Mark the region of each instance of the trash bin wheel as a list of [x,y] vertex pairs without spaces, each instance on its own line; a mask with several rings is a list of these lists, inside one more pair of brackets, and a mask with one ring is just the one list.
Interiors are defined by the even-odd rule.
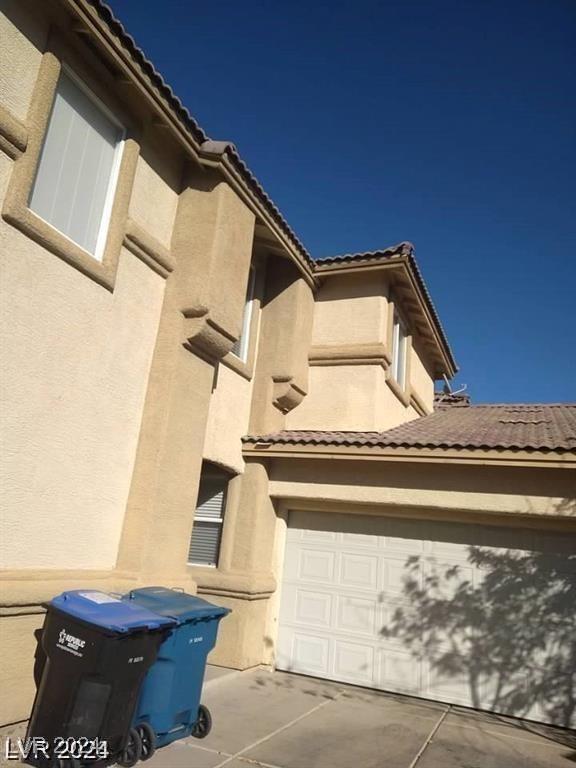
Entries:
[[124,768],[131,768],[140,760],[142,752],[142,744],[139,733],[134,728],[130,728],[128,740],[124,749],[120,754],[116,762]]
[[192,736],[201,739],[206,737],[210,733],[212,725],[212,718],[209,710],[205,705],[200,704],[198,712],[198,718],[192,729]]
[[140,759],[143,761],[150,759],[154,754],[156,750],[157,738],[154,730],[149,723],[140,723],[136,729],[139,735],[141,742],[141,755]]

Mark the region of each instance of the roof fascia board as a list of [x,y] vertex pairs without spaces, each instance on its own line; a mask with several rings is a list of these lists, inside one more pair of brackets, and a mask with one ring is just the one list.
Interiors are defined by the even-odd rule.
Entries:
[[163,121],[179,141],[190,154],[195,162],[200,164],[200,143],[192,136],[190,131],[174,113],[172,109],[161,95],[151,85],[136,63],[118,46],[113,35],[106,24],[98,15],[95,8],[88,4],[83,0],[60,0],[61,4],[80,19],[85,28],[83,32],[90,35],[97,40],[100,45],[104,47],[107,55],[113,60],[117,67],[127,75],[127,80],[131,85],[136,85],[144,98],[155,112],[160,112]]
[[576,469],[576,457],[574,453],[512,451],[510,450],[494,451],[463,449],[458,450],[440,449],[411,449],[368,447],[297,445],[287,444],[262,443],[246,443],[243,447],[243,454],[247,457],[288,458],[300,458],[381,461],[500,466],[531,467]]
[[427,300],[420,287],[419,281],[414,274],[410,260],[404,254],[385,258],[378,262],[373,261],[364,263],[345,262],[331,265],[325,269],[318,265],[315,269],[315,274],[320,280],[324,278],[344,274],[352,274],[374,272],[379,272],[387,270],[402,270],[407,278],[428,326],[433,334],[435,342],[449,377],[454,376],[457,370],[453,364],[447,351],[441,335],[438,330],[436,322],[429,309]]
[[288,237],[277,224],[266,208],[234,168],[227,154],[206,156],[202,151],[200,144],[161,94],[159,94],[140,69],[116,42],[115,37],[93,7],[82,0],[60,0],[64,7],[79,19],[85,28],[85,32],[91,34],[98,42],[120,70],[126,73],[128,81],[136,86],[151,108],[160,115],[162,121],[192,158],[196,164],[218,169],[256,216],[269,228],[288,256],[298,267],[311,287],[315,289],[317,285],[312,269]]
[[437,346],[441,353],[443,361],[446,367],[446,373],[450,379],[456,374],[457,370],[452,361],[436,322],[430,311],[428,303],[425,296],[422,291],[419,281],[414,273],[410,260],[406,257],[402,255],[401,259],[404,263],[406,274],[417,297],[420,306],[434,335]]

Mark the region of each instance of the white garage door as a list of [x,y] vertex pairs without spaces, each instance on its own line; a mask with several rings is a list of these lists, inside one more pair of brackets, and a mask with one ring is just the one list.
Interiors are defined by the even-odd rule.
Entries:
[[575,725],[576,679],[576,543],[574,535],[482,526],[321,513],[292,512],[287,535],[279,626],[277,665],[280,669],[564,725]]

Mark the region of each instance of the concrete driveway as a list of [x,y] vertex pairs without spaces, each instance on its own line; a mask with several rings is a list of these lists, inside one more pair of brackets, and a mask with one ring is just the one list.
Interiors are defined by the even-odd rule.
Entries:
[[161,750],[146,764],[150,768],[358,768],[518,768],[573,768],[576,764],[576,733],[548,728],[500,717],[479,714],[449,706],[322,681],[295,675],[258,669],[228,675],[213,668],[203,696],[212,713],[214,721],[212,733],[205,740],[186,739]]

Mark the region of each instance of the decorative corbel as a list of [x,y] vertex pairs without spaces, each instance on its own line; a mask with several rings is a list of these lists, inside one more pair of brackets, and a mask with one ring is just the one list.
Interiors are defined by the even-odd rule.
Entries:
[[294,376],[279,375],[277,376],[272,376],[273,384],[273,405],[284,414],[289,412],[301,403],[307,392],[297,385],[294,381]]
[[212,319],[208,307],[198,307],[193,309],[184,310],[185,323],[184,327],[186,340],[185,344],[186,348],[211,362],[217,362],[230,352],[237,339],[229,333]]

